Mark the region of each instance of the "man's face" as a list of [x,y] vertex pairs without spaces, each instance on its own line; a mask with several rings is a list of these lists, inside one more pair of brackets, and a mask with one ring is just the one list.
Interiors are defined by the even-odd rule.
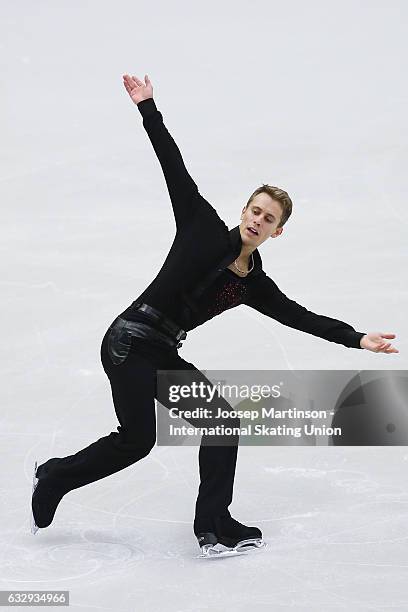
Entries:
[[[270,237],[274,238],[282,234],[283,228],[277,228],[281,218],[282,210],[280,203],[264,192],[256,195],[252,201],[248,206],[243,208],[241,215],[240,231],[242,242],[245,245],[257,248],[261,244]],[[247,228],[253,228],[258,232],[256,234]]]

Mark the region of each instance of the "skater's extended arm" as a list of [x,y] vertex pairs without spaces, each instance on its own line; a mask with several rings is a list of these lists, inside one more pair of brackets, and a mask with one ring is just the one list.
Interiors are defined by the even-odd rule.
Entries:
[[312,312],[290,299],[281,291],[273,280],[262,271],[260,279],[256,283],[245,303],[253,308],[285,325],[339,344],[352,348],[363,348],[359,342],[366,334],[355,330],[352,326],[342,321]]
[[143,118],[143,124],[150,139],[163,171],[172,204],[177,227],[181,227],[194,214],[194,210],[191,206],[191,197],[198,193],[198,188],[186,169],[180,150],[164,124],[161,112],[157,108],[153,96],[153,89],[147,74],[144,82],[133,76],[123,75],[124,85],[132,100],[136,104]]
[[245,302],[249,306],[253,307],[260,312],[277,320],[285,325],[322,338],[329,341],[341,344],[347,347],[364,349],[378,353],[400,353],[397,349],[384,340],[396,338],[394,333],[372,332],[366,333],[358,332],[350,325],[342,321],[312,312],[287,297],[277,286],[275,282],[262,271],[260,277],[255,284]]

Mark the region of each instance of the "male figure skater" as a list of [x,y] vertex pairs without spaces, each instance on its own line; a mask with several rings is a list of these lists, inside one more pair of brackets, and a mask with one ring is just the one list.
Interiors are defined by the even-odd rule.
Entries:
[[[71,456],[50,459],[35,469],[34,489],[32,498],[33,530],[50,526],[59,502],[66,493],[114,473],[147,456],[156,442],[155,399],[157,395],[157,370],[188,370],[200,381],[212,384],[194,365],[182,359],[177,350],[189,331],[229,308],[245,304],[286,325],[347,347],[386,353],[399,352],[386,340],[395,338],[395,334],[375,332],[369,333],[358,332],[347,323],[311,312],[286,296],[263,270],[258,247],[268,239],[280,236],[292,210],[292,203],[286,191],[265,184],[254,192],[242,210],[240,224],[230,231],[210,203],[204,199],[185,167],[180,151],[164,124],[162,115],[154,102],[152,84],[146,74],[144,81],[126,74],[122,77],[125,89],[143,117],[143,123],[163,171],[175,217],[176,234],[166,260],[156,277],[140,296],[113,321],[106,332],[101,345],[101,360],[111,385],[114,405],[119,423],[118,431],[101,438]],[[246,542],[259,544],[263,539],[260,529],[241,524],[232,517],[228,509],[232,499],[238,440],[233,437],[228,444],[211,445],[203,436],[199,453],[200,486],[196,503],[193,529],[201,548],[207,552],[219,543],[231,548]],[[230,406],[218,396],[215,403],[222,408]],[[153,230],[144,223],[139,231]]]

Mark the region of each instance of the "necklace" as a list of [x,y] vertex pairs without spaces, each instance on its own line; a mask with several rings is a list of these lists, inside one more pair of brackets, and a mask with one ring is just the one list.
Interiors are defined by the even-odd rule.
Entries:
[[243,274],[249,274],[249,272],[251,272],[254,267],[254,263],[253,254],[251,253],[252,262],[252,266],[248,271],[244,271],[239,268],[236,262],[237,262],[238,257],[233,263],[233,264],[238,271]]

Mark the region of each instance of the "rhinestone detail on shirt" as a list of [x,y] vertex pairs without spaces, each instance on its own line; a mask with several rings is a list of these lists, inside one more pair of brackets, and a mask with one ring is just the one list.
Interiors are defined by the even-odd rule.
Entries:
[[246,292],[246,285],[237,280],[229,279],[228,280],[221,289],[217,292],[207,310],[207,313],[211,318],[230,308],[236,306],[241,303]]

